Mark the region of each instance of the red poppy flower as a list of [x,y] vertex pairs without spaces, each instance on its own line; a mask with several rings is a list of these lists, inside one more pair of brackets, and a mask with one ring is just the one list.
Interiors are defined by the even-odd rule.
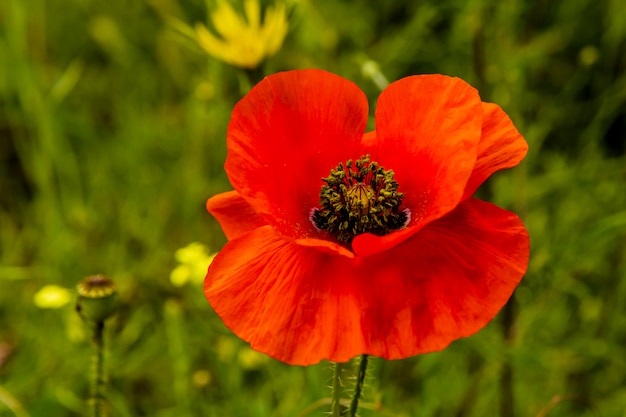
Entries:
[[209,198],[206,208],[216,217],[229,241],[210,266],[205,282],[205,296],[226,325],[257,350],[287,363],[306,365],[325,359],[341,362],[363,353],[393,359],[440,350],[456,339],[469,336],[485,326],[508,300],[527,268],[529,249],[528,233],[517,215],[471,196],[493,172],[517,165],[527,152],[527,144],[498,105],[482,102],[476,90],[460,79],[439,75],[411,76],[392,83],[379,97],[375,115],[376,131],[364,133],[368,117],[367,97],[352,82],[319,69],[282,72],[265,78],[234,107],[227,135],[228,154],[225,168],[234,190]]

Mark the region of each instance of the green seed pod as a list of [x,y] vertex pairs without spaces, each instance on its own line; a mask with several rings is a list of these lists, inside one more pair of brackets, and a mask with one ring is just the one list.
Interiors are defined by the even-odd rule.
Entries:
[[77,285],[78,295],[76,309],[81,316],[90,321],[97,322],[102,322],[114,314],[117,306],[117,293],[115,285],[111,280],[101,275],[96,275],[85,278]]

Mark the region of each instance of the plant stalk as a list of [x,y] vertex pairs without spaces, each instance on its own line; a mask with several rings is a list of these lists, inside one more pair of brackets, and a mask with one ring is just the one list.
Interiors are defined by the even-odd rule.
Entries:
[[342,364],[338,363],[334,363],[332,382],[331,403],[331,417],[341,417],[341,370]]
[[357,413],[359,400],[361,395],[364,382],[369,359],[367,354],[361,356],[353,395],[350,403],[349,412],[349,417],[356,417]]
[[103,399],[102,388],[104,384],[103,355],[104,357],[104,321],[97,321],[94,326],[93,342],[95,346],[95,351],[93,357],[92,388],[91,397],[92,413],[92,417],[103,417]]

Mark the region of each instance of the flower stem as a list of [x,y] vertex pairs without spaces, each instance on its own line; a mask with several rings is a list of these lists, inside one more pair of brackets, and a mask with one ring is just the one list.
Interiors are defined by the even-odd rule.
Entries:
[[94,328],[93,341],[95,347],[95,351],[93,357],[92,388],[91,397],[92,413],[92,417],[101,417],[104,415],[102,409],[102,387],[104,384],[103,360],[104,344],[103,336],[104,332],[104,320],[95,322]]
[[331,417],[341,417],[341,370],[342,364],[338,363],[334,363],[332,382],[331,403]]
[[[509,358],[503,365],[500,377],[500,415],[513,417],[515,408],[513,382],[513,367]],[[506,346],[510,347],[514,343],[515,335],[515,322],[516,310],[515,299],[513,296],[505,305],[502,310],[502,328],[503,336]]]
[[350,403],[349,412],[349,417],[355,417],[357,414],[359,400],[361,395],[364,382],[366,374],[368,363],[368,355],[365,354],[361,356],[353,395]]

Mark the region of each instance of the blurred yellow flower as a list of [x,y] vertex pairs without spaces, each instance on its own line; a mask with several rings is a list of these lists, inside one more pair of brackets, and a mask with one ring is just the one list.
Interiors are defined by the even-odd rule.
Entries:
[[229,364],[232,360],[236,352],[237,346],[235,339],[229,336],[223,336],[218,338],[214,345],[218,358],[222,361]]
[[171,271],[170,276],[170,280],[173,285],[179,287],[184,285],[190,281],[195,284],[201,284],[207,272],[208,267],[212,261],[216,254],[209,254],[206,246],[200,243],[195,242],[179,249],[175,253],[175,258],[180,264]]
[[260,368],[268,362],[269,362],[269,357],[262,353],[257,352],[250,348],[251,347],[245,346],[247,347],[242,347],[238,354],[238,360],[243,369],[251,370]]
[[72,293],[68,289],[54,285],[46,285],[37,292],[33,297],[33,301],[36,306],[40,308],[61,308],[72,300]]
[[198,23],[195,28],[198,43],[206,52],[215,57],[235,66],[251,69],[257,67],[264,58],[274,55],[280,49],[288,30],[285,4],[281,3],[268,7],[265,11],[263,22],[261,22],[261,9],[259,0],[244,0],[245,18],[236,13],[231,4],[226,0],[218,0],[217,8],[210,14],[210,18],[216,31],[221,37],[215,36],[209,32],[205,25]]
[[202,369],[200,369],[193,373],[192,378],[193,384],[198,387],[202,387],[207,385],[211,382],[212,378],[211,374],[208,370]]

